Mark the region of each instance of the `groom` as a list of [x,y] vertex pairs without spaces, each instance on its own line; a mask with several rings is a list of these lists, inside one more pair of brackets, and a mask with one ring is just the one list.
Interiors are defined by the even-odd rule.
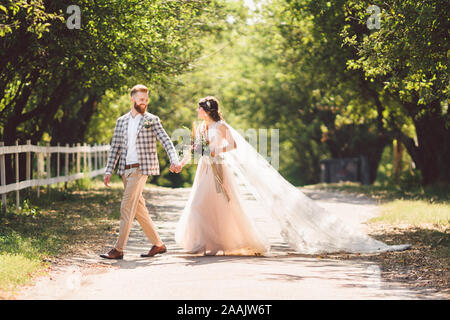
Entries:
[[170,172],[179,173],[182,169],[174,146],[161,124],[159,117],[146,111],[148,103],[148,88],[142,85],[135,85],[131,91],[131,101],[133,105],[130,112],[117,119],[104,178],[104,184],[109,187],[111,175],[118,161],[118,173],[122,178],[124,185],[124,192],[120,210],[121,214],[119,236],[114,247],[107,253],[99,256],[108,259],[122,259],[124,249],[126,245],[134,218],[138,220],[146,236],[153,245],[149,252],[140,257],[151,257],[159,253],[165,253],[167,249],[161,240],[150,217],[142,194],[148,175],[159,175],[159,164],[156,149],[156,137],[162,144],[171,160]]

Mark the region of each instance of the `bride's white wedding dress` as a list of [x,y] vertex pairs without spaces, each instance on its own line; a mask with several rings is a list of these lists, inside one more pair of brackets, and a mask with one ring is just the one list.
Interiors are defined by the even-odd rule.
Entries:
[[[238,147],[213,158],[201,156],[188,202],[177,225],[175,236],[176,242],[188,252],[195,253],[210,250],[214,252],[222,250],[227,254],[263,254],[269,250],[270,246],[268,239],[256,226],[254,217],[270,217],[272,223],[276,223],[281,235],[292,249],[300,253],[312,254],[338,252],[355,252],[368,253],[408,249],[411,245],[388,245],[367,236],[363,230],[353,224],[349,224],[333,213],[325,210],[282,177],[245,139],[245,138],[224,121],[215,122],[206,132],[204,123],[196,130],[196,135],[206,134],[210,142],[211,149],[228,145],[227,137],[222,137],[217,127],[220,123],[226,125]],[[248,192],[253,196],[253,200],[247,197]]]
[[[189,199],[177,226],[175,237],[176,241],[188,252],[195,253],[207,251],[212,252],[222,251],[227,254],[245,255],[262,254],[268,250],[269,246],[264,237],[258,232],[253,223],[246,215],[241,201],[233,174],[227,163],[220,161],[220,156],[214,159],[207,156],[201,156],[197,169]],[[220,121],[213,124],[206,132],[205,122],[197,129],[196,136],[203,135],[210,141],[209,146],[211,150],[223,143],[224,138],[217,129],[217,125],[224,122]],[[220,171],[223,182],[220,186],[218,181],[214,173],[215,168]],[[217,161],[213,165],[212,161]]]

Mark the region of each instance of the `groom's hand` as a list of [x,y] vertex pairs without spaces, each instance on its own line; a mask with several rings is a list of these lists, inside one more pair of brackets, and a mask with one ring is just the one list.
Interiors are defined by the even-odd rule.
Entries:
[[110,186],[110,182],[111,176],[110,174],[106,174],[104,177],[104,182],[105,186],[109,188]]

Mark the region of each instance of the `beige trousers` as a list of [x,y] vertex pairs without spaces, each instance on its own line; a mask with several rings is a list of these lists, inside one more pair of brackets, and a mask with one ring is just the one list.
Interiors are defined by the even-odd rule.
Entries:
[[114,247],[119,251],[123,251],[126,245],[133,222],[135,217],[137,219],[147,237],[152,244],[162,243],[145,205],[145,201],[142,194],[148,176],[143,174],[139,168],[131,168],[126,170],[122,176],[122,178],[124,185],[124,192],[120,210],[121,213],[120,222],[119,236]]

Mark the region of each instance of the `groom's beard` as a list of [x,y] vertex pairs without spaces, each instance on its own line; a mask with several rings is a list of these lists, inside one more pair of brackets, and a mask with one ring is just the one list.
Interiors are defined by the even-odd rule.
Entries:
[[135,101],[134,105],[134,109],[139,113],[143,114],[145,112],[147,105],[138,105]]

